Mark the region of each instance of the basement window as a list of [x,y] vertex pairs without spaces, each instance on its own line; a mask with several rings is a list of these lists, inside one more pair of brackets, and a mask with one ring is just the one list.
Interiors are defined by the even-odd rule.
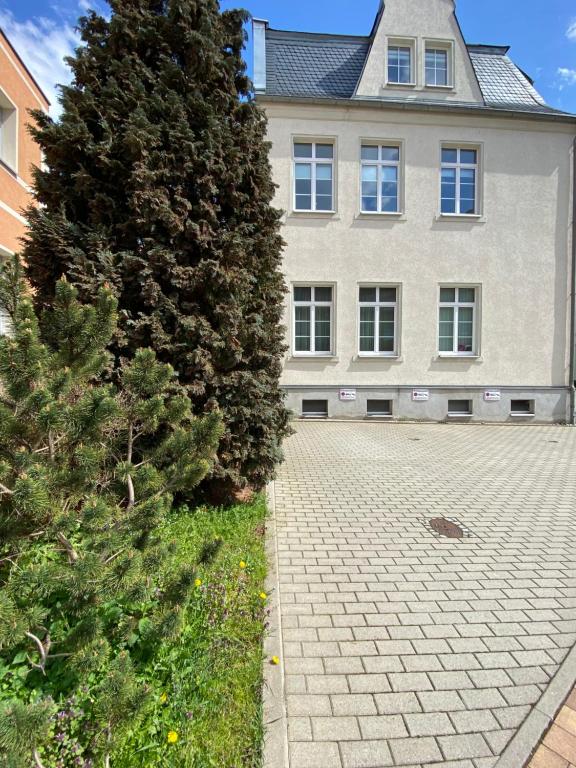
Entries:
[[376,418],[379,417],[392,417],[392,400],[369,399],[367,402],[367,416]]
[[328,400],[302,400],[302,418],[326,418],[328,415]]
[[472,407],[472,401],[468,400],[453,400],[448,400],[448,417],[458,417],[471,416],[473,412]]
[[521,399],[517,400],[511,400],[511,416],[516,417],[528,417],[536,415],[535,414],[534,400],[528,400]]

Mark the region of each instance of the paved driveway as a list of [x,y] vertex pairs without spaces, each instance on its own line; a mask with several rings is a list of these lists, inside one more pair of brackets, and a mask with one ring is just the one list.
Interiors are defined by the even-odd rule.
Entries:
[[[542,695],[576,641],[576,429],[556,427],[517,427],[360,423],[300,422],[286,446],[287,457],[275,485],[279,595],[282,629],[290,768],[375,768],[434,765],[450,768],[492,768]],[[468,536],[457,541],[440,537],[428,527],[430,518],[455,518]]]

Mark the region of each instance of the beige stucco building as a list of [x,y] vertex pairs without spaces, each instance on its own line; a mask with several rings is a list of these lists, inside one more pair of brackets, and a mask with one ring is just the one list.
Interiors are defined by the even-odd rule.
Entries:
[[286,301],[287,352],[282,382],[295,415],[358,418],[462,419],[501,422],[568,422],[573,414],[574,156],[576,118],[547,106],[526,75],[507,57],[508,48],[465,44],[451,0],[385,0],[367,38],[276,31],[266,21],[254,21],[254,79],[257,98],[268,114],[273,174],[278,187],[276,203],[283,210],[284,266],[289,293]]

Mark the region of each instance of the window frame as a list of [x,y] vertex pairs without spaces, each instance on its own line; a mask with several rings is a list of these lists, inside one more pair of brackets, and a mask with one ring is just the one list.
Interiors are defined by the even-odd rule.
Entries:
[[[292,207],[292,212],[298,214],[324,214],[328,215],[336,213],[336,171],[337,165],[336,161],[337,149],[336,139],[332,137],[312,137],[292,136],[292,162],[291,166],[292,180],[292,193],[291,197]],[[311,208],[298,208],[296,198],[296,164],[309,164],[311,168]],[[316,177],[318,165],[329,165],[331,169],[331,210],[317,208]],[[296,158],[295,149],[296,144],[310,144],[312,148],[312,158]],[[316,145],[332,145],[332,158],[317,158],[316,153]]]
[[18,107],[9,97],[4,89],[0,87],[0,164],[13,174],[18,176],[19,156],[19,111]]
[[[455,67],[454,42],[450,40],[432,39],[425,39],[423,43],[422,81],[424,88],[429,89],[450,90],[454,90],[455,84]],[[447,56],[447,82],[445,85],[431,84],[427,82],[427,65],[426,58],[429,50],[442,51],[446,52]]]
[[[357,352],[358,358],[399,358],[399,329],[400,307],[400,285],[393,283],[366,283],[357,283]],[[394,308],[394,347],[393,351],[380,351],[376,349],[379,345],[379,336],[380,308]],[[374,326],[373,351],[361,351],[361,309],[364,307],[375,307]],[[360,290],[364,288],[374,289],[378,290],[377,301],[373,302],[360,301]],[[381,288],[388,289],[395,289],[396,293],[396,298],[395,302],[380,301],[380,296],[379,291]]]
[[[385,85],[399,88],[413,88],[417,85],[416,80],[416,74],[418,70],[417,59],[417,43],[416,38],[406,37],[389,37],[386,41],[385,66]],[[390,79],[390,69],[389,56],[391,48],[408,48],[410,52],[410,82],[398,82]]]
[[[335,295],[336,287],[334,283],[324,282],[300,282],[291,283],[291,306],[292,320],[291,324],[292,334],[292,341],[291,348],[293,357],[314,358],[324,357],[325,358],[330,358],[335,356],[335,306],[336,308]],[[330,306],[330,351],[315,351],[316,343],[315,322],[316,306]],[[310,350],[296,350],[296,306],[308,306],[310,309]],[[331,298],[330,302],[322,301],[316,301],[315,296],[315,288],[331,288]],[[312,292],[310,301],[296,301],[294,293],[296,288],[310,288]]]
[[[396,139],[371,139],[360,139],[359,202],[359,212],[361,216],[401,216],[404,212],[404,141]],[[382,167],[397,167],[397,206],[395,211],[382,211],[382,198],[381,191]],[[363,210],[363,199],[362,188],[363,182],[362,171],[365,166],[377,166],[377,211]],[[390,148],[397,149],[399,153],[399,161],[381,161],[382,148]],[[378,147],[378,160],[363,160],[361,150],[365,147]]]
[[[479,347],[480,289],[478,284],[442,284],[438,286],[438,298],[437,331],[436,330],[438,356],[442,358],[478,358],[480,354]],[[472,308],[472,350],[468,352],[458,350],[459,335],[458,331],[459,321],[459,308]],[[440,332],[441,308],[453,308],[453,351],[440,351]],[[469,290],[474,290],[474,303],[458,301],[460,289]],[[455,302],[441,301],[441,293],[443,289],[455,290]]]
[[[441,217],[472,218],[482,218],[482,191],[481,176],[483,172],[483,149],[482,145],[455,141],[451,142],[441,142],[440,152],[439,195],[439,209]],[[461,170],[475,170],[475,185],[474,189],[475,199],[475,209],[473,213],[461,213]],[[456,212],[443,212],[442,207],[443,198],[442,193],[442,172],[445,168],[456,169],[456,196],[455,200],[456,206]],[[461,163],[461,151],[476,151],[476,164]],[[446,150],[457,150],[457,161],[453,163],[445,162],[442,157],[442,153]]]

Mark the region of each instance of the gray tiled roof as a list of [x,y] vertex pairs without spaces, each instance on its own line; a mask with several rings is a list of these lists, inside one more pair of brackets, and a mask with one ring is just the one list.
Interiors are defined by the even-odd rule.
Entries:
[[[282,31],[268,28],[266,32],[266,94],[273,96],[348,99],[352,99],[371,45],[371,38]],[[565,114],[548,106],[528,78],[507,56],[508,47],[469,45],[468,49],[475,70],[486,107],[515,111],[555,114]],[[417,100],[411,98],[410,103],[434,104],[438,105],[447,103],[424,98]],[[400,98],[384,99],[381,101],[407,101]],[[458,103],[462,106],[478,106]]]
[[353,94],[363,68],[369,49],[369,40],[365,38],[349,37],[332,37],[301,33],[295,34],[272,30],[267,30],[266,43],[267,93],[272,95],[313,96],[336,98],[350,98]]

